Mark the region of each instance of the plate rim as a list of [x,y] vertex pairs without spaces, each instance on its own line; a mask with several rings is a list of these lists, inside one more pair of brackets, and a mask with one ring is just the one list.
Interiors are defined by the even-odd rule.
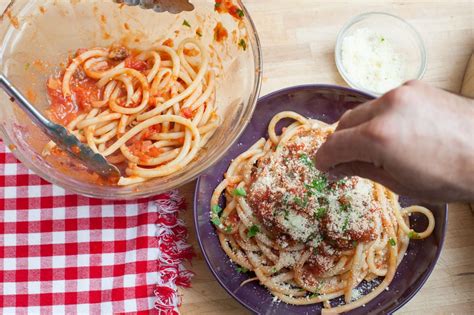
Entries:
[[[388,314],[391,314],[406,305],[421,289],[429,278],[436,266],[444,246],[448,221],[448,215],[449,207],[447,203],[442,203],[441,205],[445,210],[441,236],[438,249],[433,259],[430,263],[427,269],[421,277],[419,285],[404,299],[387,310]],[[198,194],[201,183],[201,176],[199,176],[196,182],[193,199],[193,218],[195,230],[195,235],[200,249],[202,253],[208,269],[210,270],[215,279],[224,290],[228,294],[248,310],[254,313],[258,314],[252,307],[225,286],[223,282],[218,276],[215,270],[211,268],[211,264],[205,250],[200,236],[199,237],[198,228]],[[288,94],[295,90],[312,89],[325,89],[330,88],[360,94],[375,100],[374,96],[362,91],[347,87],[330,84],[304,84],[287,87],[273,91],[257,99],[257,101],[255,110],[257,110],[259,102],[265,101],[281,94]],[[248,123],[240,135],[241,137],[249,127]],[[369,310],[373,312],[378,310]],[[249,122],[253,119],[253,115]]]

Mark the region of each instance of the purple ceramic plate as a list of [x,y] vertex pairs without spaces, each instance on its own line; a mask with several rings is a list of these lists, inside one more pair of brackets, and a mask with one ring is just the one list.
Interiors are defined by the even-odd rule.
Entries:
[[[250,310],[259,314],[312,314],[321,312],[321,305],[294,306],[281,302],[273,302],[273,296],[262,286],[255,282],[240,287],[241,282],[249,278],[251,274],[241,274],[236,271],[236,267],[222,250],[213,226],[209,220],[209,202],[214,189],[222,179],[232,159],[249,147],[261,137],[267,137],[267,126],[273,116],[280,111],[291,110],[308,117],[315,118],[330,123],[336,122],[345,111],[374,97],[348,88],[326,85],[307,85],[293,87],[278,91],[265,96],[259,100],[252,119],[238,141],[231,148],[223,158],[200,177],[196,187],[194,206],[195,223],[199,244],[210,269],[218,281],[230,295]],[[400,197],[402,206],[417,204],[427,207],[433,211],[436,221],[436,226],[432,235],[428,239],[411,241],[406,255],[398,268],[396,275],[389,288],[365,306],[351,311],[351,314],[388,314],[398,309],[410,300],[427,280],[437,261],[443,244],[447,219],[447,205],[428,204],[414,199]],[[426,228],[427,219],[413,215],[410,220],[416,231]]]

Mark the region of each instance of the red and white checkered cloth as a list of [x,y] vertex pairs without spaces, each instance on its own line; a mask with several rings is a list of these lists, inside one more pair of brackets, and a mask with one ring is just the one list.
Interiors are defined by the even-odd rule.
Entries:
[[183,260],[192,259],[193,249],[186,243],[187,231],[183,223],[177,217],[178,210],[184,208],[183,201],[175,191],[147,199],[142,199],[130,202],[93,199],[72,194],[43,180],[18,162],[0,140],[0,313],[5,314],[76,314],[142,313],[177,314],[179,301],[176,285],[189,286],[191,273],[182,266]]

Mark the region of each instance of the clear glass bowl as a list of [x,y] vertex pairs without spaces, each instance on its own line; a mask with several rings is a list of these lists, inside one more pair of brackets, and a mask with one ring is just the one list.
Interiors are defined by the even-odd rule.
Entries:
[[413,26],[401,18],[388,13],[380,12],[369,12],[357,16],[346,23],[337,36],[335,52],[335,59],[337,68],[339,72],[348,85],[364,92],[377,96],[382,94],[371,90],[357,83],[345,69],[342,60],[342,44],[345,38],[351,35],[357,30],[363,28],[374,30],[384,35],[391,42],[393,47],[404,58],[405,74],[403,80],[405,82],[409,80],[422,78],[426,68],[426,53],[422,38]]
[[[194,10],[176,15],[117,4],[111,0],[65,1],[39,1],[13,0],[8,15],[12,17],[0,20],[0,70],[43,112],[47,109],[46,82],[48,77],[60,63],[66,61],[69,54],[82,47],[107,46],[119,40],[137,48],[149,48],[159,39],[176,35],[175,30],[179,30],[178,36],[186,37],[187,32],[195,32],[198,25],[202,28],[202,41],[211,43],[215,21],[221,21],[228,29],[231,36],[234,21],[230,15],[217,14],[214,10],[214,0],[191,0]],[[68,168],[69,158],[42,158],[41,151],[48,140],[21,110],[4,93],[0,91],[0,135],[4,142],[12,148],[14,155],[30,169],[43,178],[72,192],[93,197],[112,199],[129,199],[151,196],[177,187],[195,178],[221,158],[242,132],[250,120],[260,91],[262,62],[261,49],[254,24],[240,0],[234,2],[243,9],[245,16],[236,34],[248,37],[246,50],[239,49],[238,45],[227,44],[217,49],[225,68],[217,83],[216,100],[222,123],[207,145],[202,149],[195,160],[175,174],[128,187],[102,186],[92,182],[90,173],[73,172]],[[184,19],[190,24],[191,28],[182,25]]]

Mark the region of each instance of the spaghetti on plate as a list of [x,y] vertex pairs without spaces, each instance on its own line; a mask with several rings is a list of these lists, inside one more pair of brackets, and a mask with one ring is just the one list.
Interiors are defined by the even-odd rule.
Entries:
[[[346,304],[333,307],[332,312],[345,312],[367,303],[388,287],[407,249],[410,239],[422,239],[428,237],[434,229],[435,222],[431,210],[418,206],[401,208],[396,195],[380,184],[358,177],[353,177],[332,181],[316,169],[312,158],[320,146],[335,127],[316,120],[308,119],[294,112],[287,111],[275,115],[268,126],[269,140],[262,138],[231,162],[222,182],[216,188],[211,199],[211,221],[216,226],[221,246],[234,263],[239,264],[239,271],[253,271],[256,275],[243,283],[257,280],[277,298],[289,304],[303,305],[323,302],[325,309],[331,308],[331,300],[343,296]],[[410,228],[409,215],[415,212],[421,213],[427,217],[429,224],[424,232],[416,232]],[[360,296],[356,289],[363,280],[371,281],[377,278],[382,279],[379,285],[366,295]],[[294,121],[279,136],[276,131],[276,125],[282,118]],[[220,196],[224,194],[225,206],[219,206]]]

